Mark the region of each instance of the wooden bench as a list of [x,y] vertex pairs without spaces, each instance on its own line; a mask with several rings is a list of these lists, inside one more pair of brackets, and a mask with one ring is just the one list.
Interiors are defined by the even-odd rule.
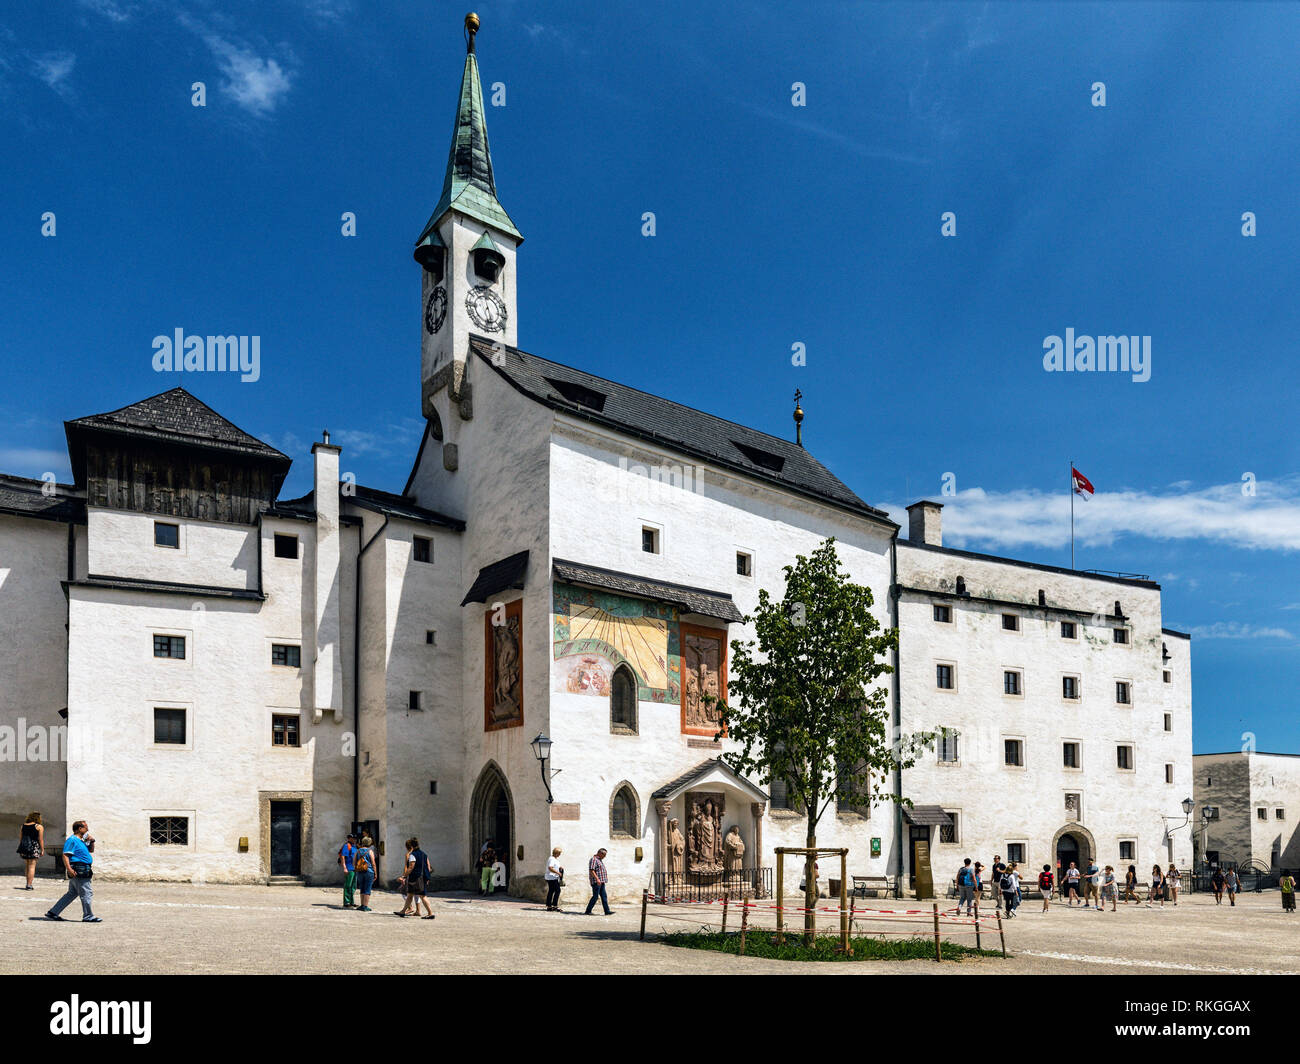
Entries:
[[887,896],[893,896],[895,888],[895,881],[893,876],[859,876],[855,875],[850,877],[852,882],[852,893],[856,896],[866,898],[868,889],[873,891],[876,897],[880,897],[880,892],[884,891]]

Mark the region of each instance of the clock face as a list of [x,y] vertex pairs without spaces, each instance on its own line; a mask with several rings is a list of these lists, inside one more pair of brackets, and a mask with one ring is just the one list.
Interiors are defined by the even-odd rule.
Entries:
[[466,294],[466,309],[471,319],[476,326],[486,332],[501,332],[505,329],[507,318],[507,308],[500,296],[487,285],[476,285]]
[[441,286],[437,286],[430,294],[427,301],[425,311],[425,327],[429,334],[437,334],[445,320],[447,305],[447,297],[446,290]]

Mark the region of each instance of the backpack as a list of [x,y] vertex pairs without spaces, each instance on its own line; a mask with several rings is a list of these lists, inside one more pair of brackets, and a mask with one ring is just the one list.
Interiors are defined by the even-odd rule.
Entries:
[[427,854],[420,849],[415,849],[411,855],[415,862],[415,866],[412,873],[414,877],[428,881],[431,877],[431,870]]
[[963,886],[972,885],[973,881],[973,874],[969,867],[964,866],[958,873],[957,880],[959,885]]
[[1052,886],[1052,873],[1048,872],[1040,872],[1038,879],[1040,889],[1045,890],[1050,890]]
[[356,872],[368,872],[372,869],[367,855],[369,851],[368,848],[361,848],[357,850],[354,866]]

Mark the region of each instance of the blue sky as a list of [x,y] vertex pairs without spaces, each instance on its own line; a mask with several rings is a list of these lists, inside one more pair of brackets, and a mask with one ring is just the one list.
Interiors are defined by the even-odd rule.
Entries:
[[[488,115],[500,199],[526,237],[518,262],[521,347],[787,437],[793,389],[804,390],[805,443],[866,500],[892,510],[954,484],[943,516],[949,545],[1068,565],[1068,460],[1090,477],[1099,494],[1078,507],[1078,566],[1148,573],[1164,585],[1164,625],[1193,632],[1195,749],[1236,750],[1248,731],[1262,749],[1300,752],[1300,449],[1290,408],[1299,389],[1300,279],[1298,4],[912,4],[690,5],[665,0],[655,5],[480,3],[479,61],[485,85],[504,82],[507,101]],[[69,478],[61,421],[121,406],[181,383],[241,426],[295,457],[286,495],[308,490],[308,444],[328,427],[361,483],[400,491],[419,439],[419,275],[409,250],[438,196],[464,51],[460,7],[425,2],[54,0],[0,12],[0,294],[0,471]],[[259,381],[155,374],[151,338],[176,329],[261,336]],[[1043,341],[1070,328],[1081,335],[1151,336],[1151,375],[1045,372]],[[340,235],[342,212],[356,212],[357,236]],[[193,82],[206,83],[207,107],[191,106]],[[657,235],[640,235],[644,211],[656,213]],[[956,213],[956,237],[940,235],[945,211]],[[56,236],[40,235],[45,211],[55,212]],[[1245,211],[1256,215],[1257,236],[1242,236]],[[806,345],[807,365],[790,364],[794,343]],[[806,106],[792,106],[793,83],[806,85]]]

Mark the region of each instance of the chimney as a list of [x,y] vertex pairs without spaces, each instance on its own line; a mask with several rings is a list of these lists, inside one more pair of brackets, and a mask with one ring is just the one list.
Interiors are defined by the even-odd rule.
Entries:
[[912,543],[922,543],[933,546],[942,546],[941,527],[941,516],[942,504],[927,500],[921,500],[907,507],[907,511],[909,519],[908,538]]
[[343,712],[340,608],[339,459],[341,448],[329,443],[329,432],[324,432],[324,441],[315,443],[312,448],[314,463],[314,499],[316,514],[314,560],[315,659],[313,669],[314,706],[317,721],[325,710],[333,711],[336,721],[341,721]]

